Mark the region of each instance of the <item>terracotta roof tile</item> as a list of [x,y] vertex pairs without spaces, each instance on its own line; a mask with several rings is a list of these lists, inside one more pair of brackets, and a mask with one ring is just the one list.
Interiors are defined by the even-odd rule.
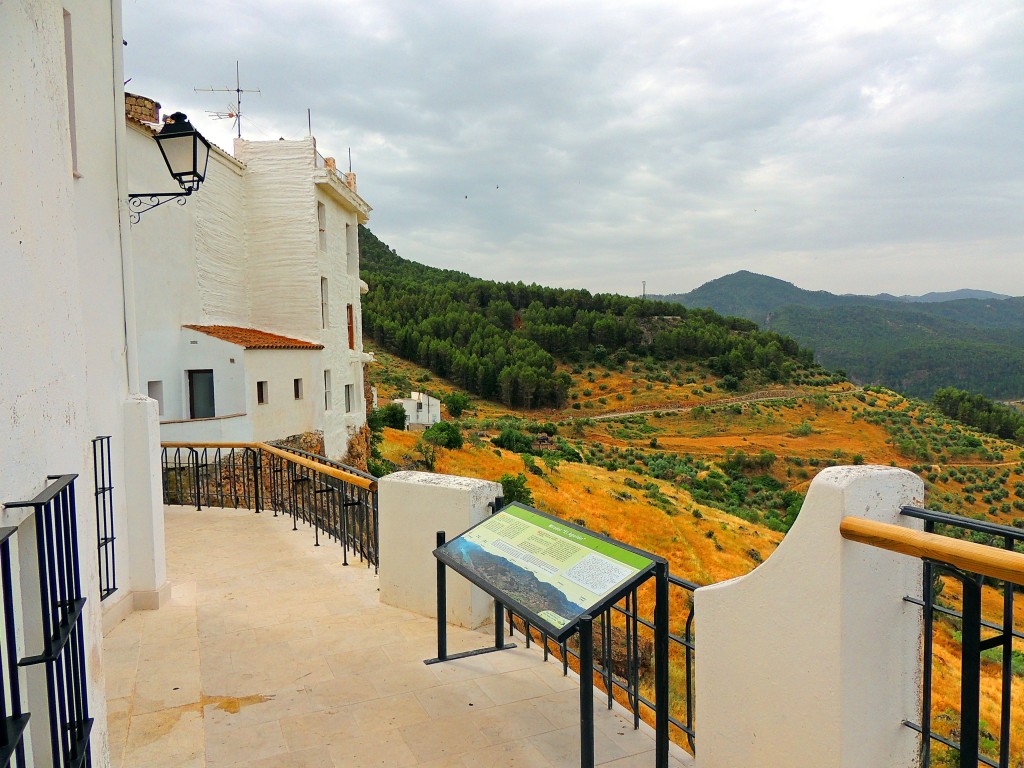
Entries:
[[225,341],[242,346],[247,349],[324,349],[323,345],[254,329],[220,325],[186,325],[182,326]]

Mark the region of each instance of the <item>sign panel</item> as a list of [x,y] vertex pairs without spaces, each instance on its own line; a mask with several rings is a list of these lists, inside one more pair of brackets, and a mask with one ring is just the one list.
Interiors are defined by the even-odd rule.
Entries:
[[559,640],[571,632],[580,616],[605,609],[605,603],[654,567],[652,556],[514,502],[433,552],[440,560]]

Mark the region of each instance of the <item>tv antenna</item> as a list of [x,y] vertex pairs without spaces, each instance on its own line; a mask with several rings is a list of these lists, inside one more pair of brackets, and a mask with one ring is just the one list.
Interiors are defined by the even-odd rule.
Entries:
[[235,104],[228,104],[228,111],[224,112],[207,112],[215,119],[233,119],[234,123],[237,128],[237,137],[241,139],[241,124],[242,110],[241,106],[243,93],[254,93],[261,94],[260,89],[244,89],[240,86],[239,63],[236,59],[236,86],[234,89],[228,88],[194,88],[194,92],[229,93],[235,93],[236,97]]

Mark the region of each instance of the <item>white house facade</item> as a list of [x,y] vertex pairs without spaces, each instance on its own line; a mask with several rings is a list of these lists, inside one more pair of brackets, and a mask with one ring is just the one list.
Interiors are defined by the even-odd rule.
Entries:
[[406,428],[411,431],[423,430],[442,420],[441,413],[441,401],[425,393],[412,391],[409,398],[397,398],[392,401],[401,405],[406,413]]
[[[24,744],[31,765],[52,764],[51,731],[87,735],[93,765],[108,765],[101,640],[103,623],[136,607],[157,607],[169,591],[165,574],[156,404],[142,394],[134,329],[136,308],[131,292],[133,256],[128,229],[127,195],[131,191],[125,177],[120,2],[34,0],[28,3],[0,3],[0,102],[6,158],[0,180],[0,256],[4,272],[0,296],[0,525],[17,529],[8,539],[12,558],[11,609],[14,633],[2,632],[5,659],[11,646],[16,658],[31,660],[18,671],[5,670],[4,683],[21,682],[20,706],[30,713]],[[81,690],[52,689],[58,665],[72,663],[83,672]],[[67,628],[55,642],[45,621]],[[51,534],[64,538],[66,550],[47,543]],[[57,572],[76,564],[79,578]],[[56,586],[56,601],[46,590]]]
[[[183,206],[167,205],[147,211],[131,229],[136,259],[136,292],[147,311],[139,315],[140,373],[148,394],[160,402],[161,437],[166,441],[271,440],[318,429],[324,433],[325,454],[335,459],[345,456],[350,438],[364,426],[363,364],[371,358],[362,349],[358,239],[358,225],[366,221],[370,208],[355,191],[355,174],[341,174],[317,152],[314,137],[293,141],[235,141],[234,157],[214,146],[204,184]],[[129,175],[133,186],[150,192],[168,189],[169,179],[152,136],[158,105],[140,97],[130,97],[138,107],[127,119]]]

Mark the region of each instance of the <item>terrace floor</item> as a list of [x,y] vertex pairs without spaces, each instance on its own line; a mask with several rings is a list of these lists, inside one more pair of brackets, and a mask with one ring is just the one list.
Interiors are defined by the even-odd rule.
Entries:
[[[573,768],[579,765],[578,684],[556,661],[544,662],[538,650],[519,648],[428,666],[422,660],[436,655],[435,621],[379,603],[374,572],[358,562],[343,568],[340,548],[331,541],[316,549],[311,530],[293,531],[289,520],[247,511],[169,507],[166,514],[168,574],[173,586],[171,603],[158,611],[135,612],[106,634],[104,654],[112,768],[320,768],[366,766]],[[644,725],[640,731],[599,701],[595,706],[597,763],[618,768],[654,767],[653,732]],[[448,640],[450,654],[493,643],[493,631],[481,633],[451,627]],[[690,757],[673,745],[671,766],[693,766]]]

